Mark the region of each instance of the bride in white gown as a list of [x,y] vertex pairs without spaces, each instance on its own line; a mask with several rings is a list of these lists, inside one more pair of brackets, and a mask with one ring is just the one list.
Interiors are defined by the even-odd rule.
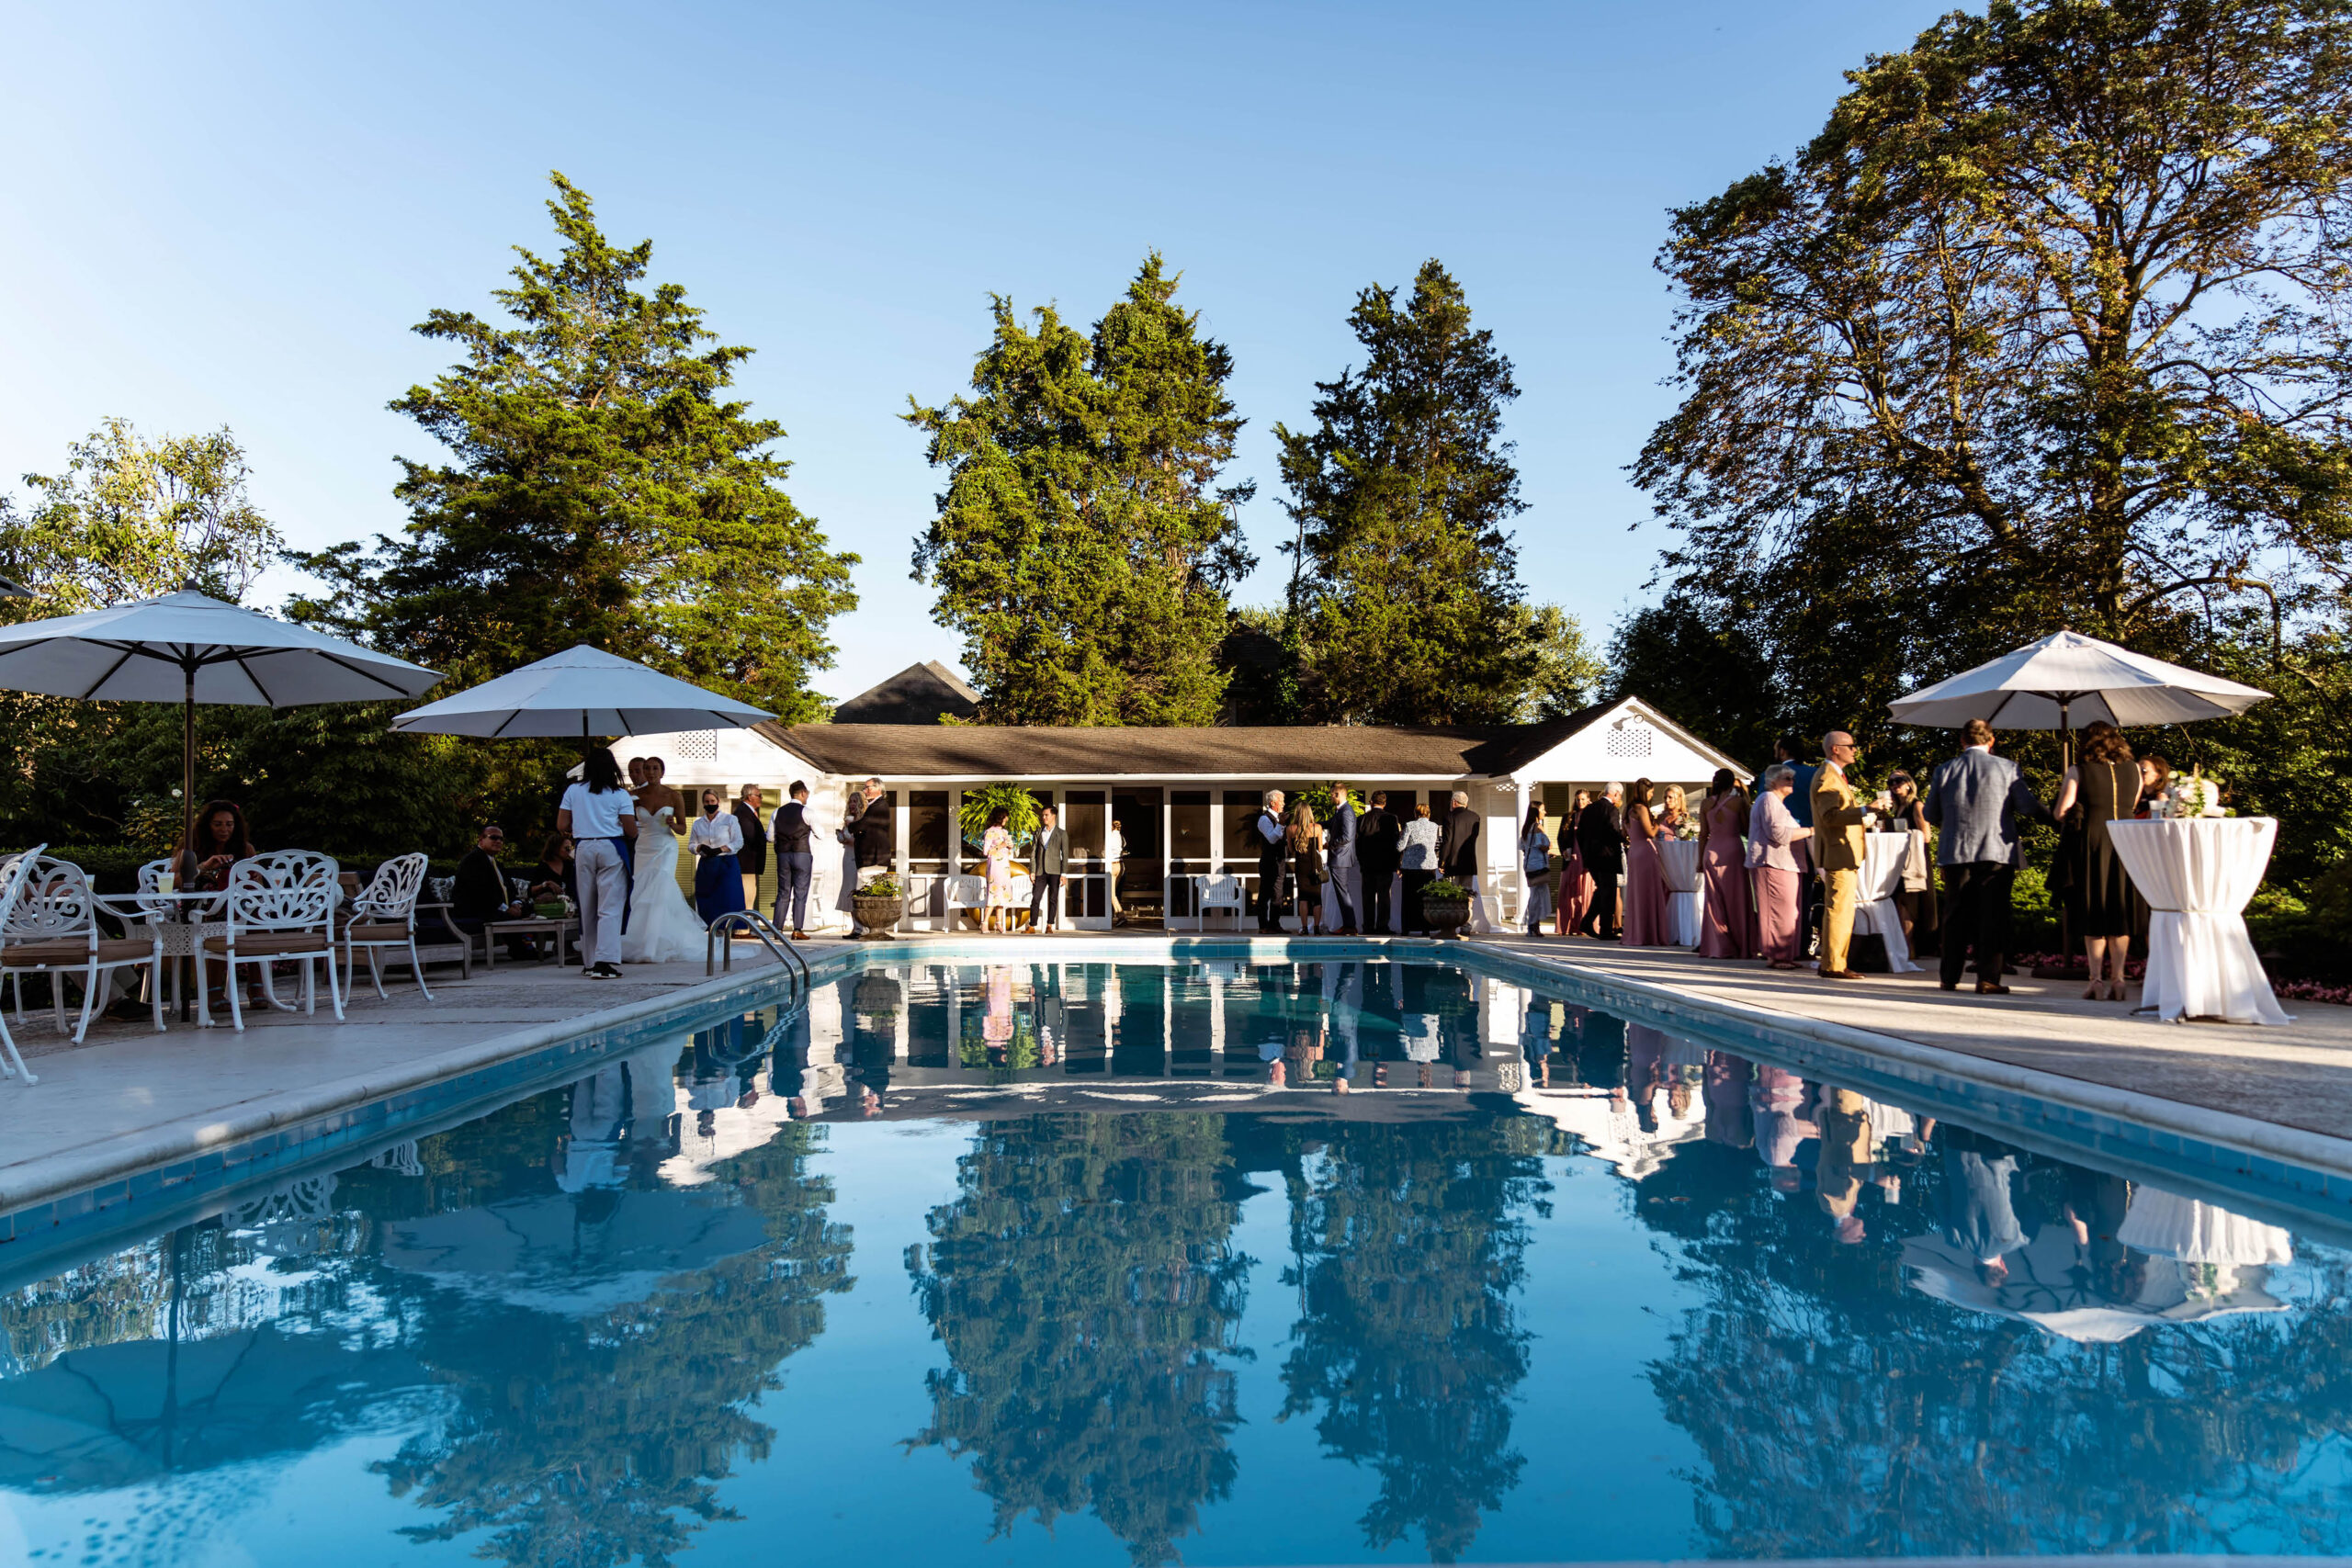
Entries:
[[628,922],[621,942],[622,961],[628,963],[673,962],[698,958],[704,955],[707,933],[678,885],[679,839],[670,826],[675,808],[666,804],[652,811],[641,803],[637,808],[639,831],[633,846],[634,859]]

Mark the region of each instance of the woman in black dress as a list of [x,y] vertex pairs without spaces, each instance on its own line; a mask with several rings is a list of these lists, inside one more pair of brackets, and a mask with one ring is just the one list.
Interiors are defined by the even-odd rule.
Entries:
[[2056,811],[2063,819],[2078,806],[2081,809],[2080,848],[2074,872],[2075,929],[2084,941],[2090,981],[2085,999],[2105,999],[2124,1000],[2124,967],[2134,926],[2136,897],[2123,863],[2113,849],[2108,825],[2133,817],[2143,788],[2140,771],[2127,741],[2112,725],[2096,721],[2086,729],[2079,761],[2066,773]]
[[1286,845],[1295,900],[1302,935],[1317,935],[1322,909],[1322,890],[1325,878],[1323,829],[1307,802],[1302,798],[1294,805],[1286,832]]
[[1887,789],[1894,809],[1880,816],[1877,831],[1920,832],[1905,864],[1901,888],[1894,899],[1905,939],[1915,957],[1939,953],[1938,897],[1934,886],[1935,852],[1928,836],[1928,827],[1914,777],[1903,769],[1890,773]]

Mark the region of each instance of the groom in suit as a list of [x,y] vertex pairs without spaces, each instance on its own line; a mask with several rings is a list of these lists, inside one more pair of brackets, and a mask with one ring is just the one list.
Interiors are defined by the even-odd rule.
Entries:
[[1622,817],[1623,784],[1611,781],[1600,798],[1594,800],[1578,815],[1574,830],[1582,863],[1596,886],[1591,904],[1581,930],[1596,940],[1616,942],[1620,936],[1618,908],[1619,886],[1624,864],[1626,840]]
[[1819,974],[1824,978],[1849,979],[1861,977],[1848,965],[1858,900],[1860,871],[1864,862],[1865,827],[1870,816],[1845,773],[1859,755],[1850,734],[1833,730],[1822,739],[1826,761],[1815,773],[1812,798],[1815,863],[1824,875],[1825,890]]
[[1943,881],[1940,988],[1955,991],[1963,972],[1971,941],[1976,948],[1977,994],[2000,995],[2009,992],[2001,977],[2009,945],[2011,890],[2016,870],[2022,863],[2018,819],[2056,820],[2025,783],[2015,761],[1994,755],[1996,734],[1987,721],[1976,717],[1963,727],[1964,750],[1934,770],[1923,808],[1927,819],[1939,829],[1938,857]]

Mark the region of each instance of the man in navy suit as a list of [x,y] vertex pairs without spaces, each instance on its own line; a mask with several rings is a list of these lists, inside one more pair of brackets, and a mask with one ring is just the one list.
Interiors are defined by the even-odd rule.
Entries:
[[1938,860],[1943,877],[1941,987],[1956,990],[1973,938],[1976,953],[1979,994],[2008,994],[2001,977],[2009,944],[2011,895],[2016,869],[2022,863],[2019,818],[2052,822],[2056,819],[2024,783],[2016,761],[1994,756],[1995,731],[1980,717],[1964,726],[1965,750],[1935,769],[1922,810],[1939,831]]
[[1335,806],[1334,814],[1326,830],[1328,886],[1338,904],[1340,914],[1338,935],[1354,936],[1360,933],[1354,885],[1359,874],[1358,840],[1358,818],[1346,784],[1334,781],[1330,786]]

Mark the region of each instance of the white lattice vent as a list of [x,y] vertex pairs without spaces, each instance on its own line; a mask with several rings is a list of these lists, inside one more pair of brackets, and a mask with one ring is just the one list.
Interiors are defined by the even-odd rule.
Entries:
[[680,761],[716,761],[718,752],[718,733],[714,731],[681,732],[675,739],[674,750]]
[[1653,753],[1655,731],[1645,724],[1635,722],[1610,730],[1606,737],[1605,750],[1609,757],[1621,759],[1649,758]]

